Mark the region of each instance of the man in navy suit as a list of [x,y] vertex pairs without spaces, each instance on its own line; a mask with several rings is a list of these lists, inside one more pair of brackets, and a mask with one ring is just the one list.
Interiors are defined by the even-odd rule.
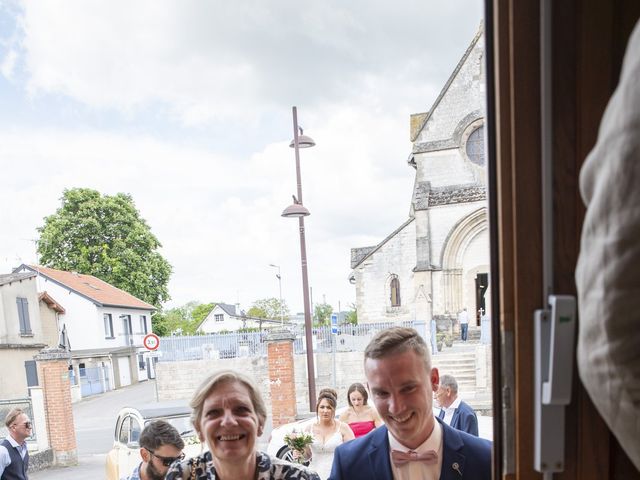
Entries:
[[434,417],[432,409],[434,391],[439,385],[438,369],[431,367],[429,350],[423,338],[412,328],[395,327],[379,332],[370,342],[365,351],[365,373],[374,403],[385,424],[365,436],[343,444],[336,448],[330,480],[409,480],[413,479],[472,480],[489,480],[491,476],[491,443],[450,427]]
[[456,379],[450,375],[441,375],[439,386],[434,397],[436,403],[441,409],[439,417],[443,422],[456,429],[478,436],[478,421],[475,412],[472,407],[458,397],[458,385]]

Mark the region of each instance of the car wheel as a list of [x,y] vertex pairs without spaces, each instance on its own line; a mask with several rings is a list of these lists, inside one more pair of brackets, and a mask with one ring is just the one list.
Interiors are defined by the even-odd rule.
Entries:
[[[287,446],[283,446],[278,452],[276,456],[279,458],[292,463],[297,463],[293,456],[292,450]],[[307,462],[303,462],[303,465],[308,466],[310,462],[308,460]]]

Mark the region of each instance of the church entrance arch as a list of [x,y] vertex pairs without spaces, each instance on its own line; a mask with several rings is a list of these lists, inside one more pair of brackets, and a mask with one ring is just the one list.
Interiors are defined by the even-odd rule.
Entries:
[[[484,207],[473,212],[462,219],[453,227],[445,242],[441,259],[442,271],[442,285],[444,313],[458,313],[464,306],[471,312],[477,310],[478,295],[478,279],[482,279],[489,272],[489,255],[487,213]],[[482,284],[487,285],[487,280]]]

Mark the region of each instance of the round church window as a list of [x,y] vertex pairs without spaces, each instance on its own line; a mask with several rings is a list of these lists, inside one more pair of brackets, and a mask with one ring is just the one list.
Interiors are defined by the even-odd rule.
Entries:
[[473,131],[469,136],[466,143],[466,152],[467,156],[472,163],[484,167],[485,165],[484,131],[484,126],[480,126]]

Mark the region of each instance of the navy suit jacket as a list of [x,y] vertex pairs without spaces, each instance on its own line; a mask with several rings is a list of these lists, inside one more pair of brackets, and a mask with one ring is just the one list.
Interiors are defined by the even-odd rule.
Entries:
[[456,429],[466,432],[475,436],[478,436],[478,421],[474,410],[468,404],[462,401],[455,410],[451,421],[450,426]]
[[[381,426],[364,436],[340,445],[335,451],[330,480],[393,480],[390,458],[390,449],[388,439],[388,431],[386,426]],[[454,429],[437,419],[443,427],[443,452],[442,467],[440,475],[440,480],[491,480],[491,442]],[[457,463],[457,469],[453,467]]]

